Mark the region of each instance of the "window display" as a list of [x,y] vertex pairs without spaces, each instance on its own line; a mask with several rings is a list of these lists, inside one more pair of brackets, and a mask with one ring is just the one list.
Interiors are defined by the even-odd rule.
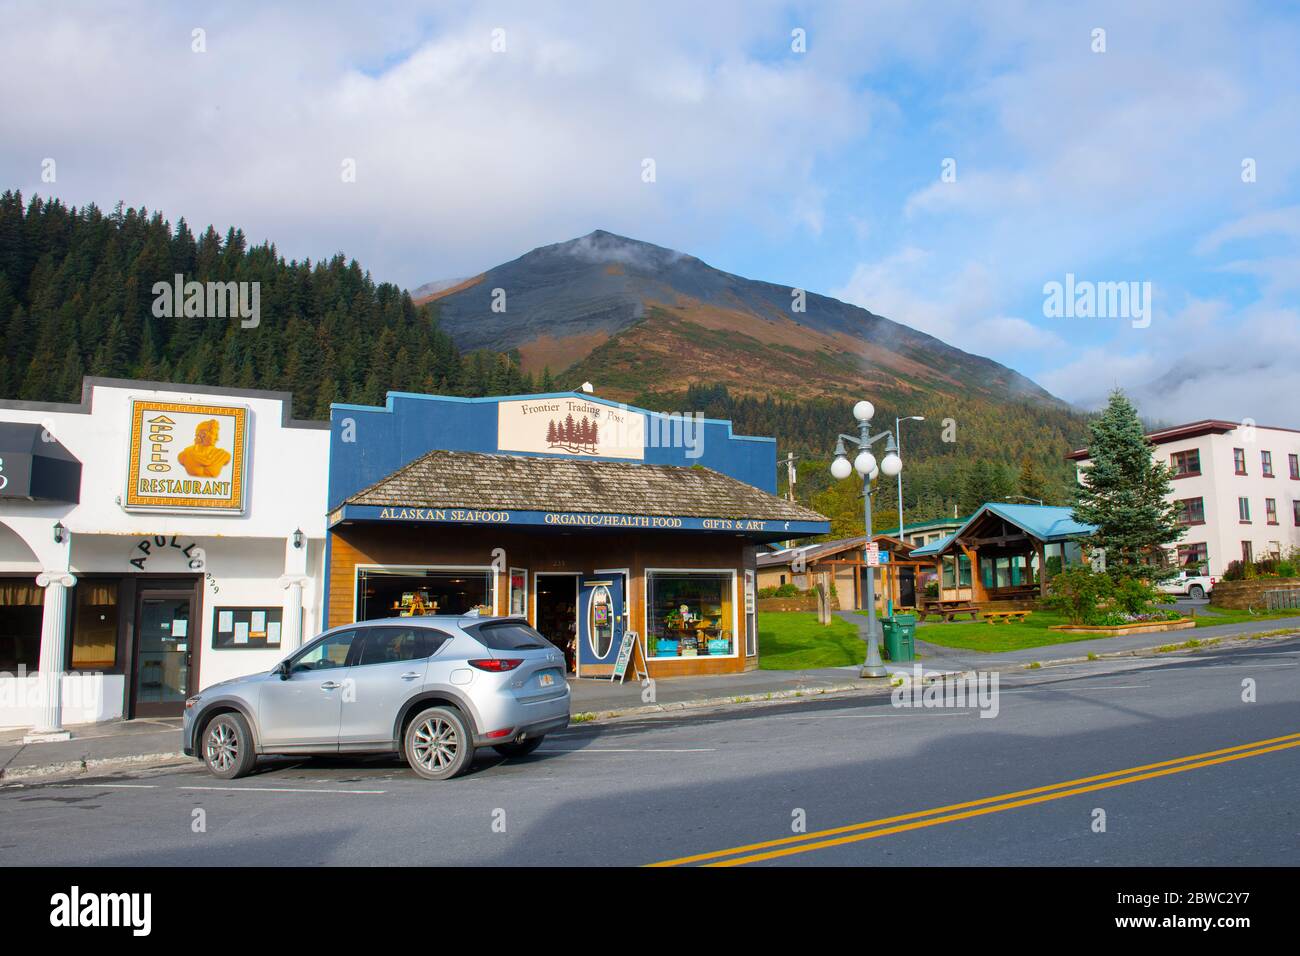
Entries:
[[647,572],[648,644],[651,658],[734,656],[736,652],[733,606],[734,594],[734,575],[730,573],[669,571],[665,572]]
[[405,617],[441,614],[462,614],[481,606],[494,607],[493,576],[490,572],[479,570],[382,569],[359,569],[357,587],[357,620],[371,620],[390,617]]

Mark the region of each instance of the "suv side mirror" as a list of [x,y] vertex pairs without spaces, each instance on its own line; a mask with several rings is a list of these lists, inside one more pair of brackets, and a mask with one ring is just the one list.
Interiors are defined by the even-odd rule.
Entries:
[[288,661],[280,661],[273,669],[272,673],[277,674],[281,680],[287,680],[290,675],[290,666]]

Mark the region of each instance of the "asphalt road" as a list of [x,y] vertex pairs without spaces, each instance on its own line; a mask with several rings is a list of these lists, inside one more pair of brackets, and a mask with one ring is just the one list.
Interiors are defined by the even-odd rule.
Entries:
[[[1300,853],[1300,641],[1290,640],[1120,663],[1098,662],[1003,675],[996,718],[980,718],[976,709],[894,708],[887,699],[842,699],[728,708],[710,713],[579,726],[553,736],[531,757],[507,762],[488,751],[468,776],[448,783],[423,783],[394,760],[281,760],[240,781],[220,781],[193,767],[58,784],[0,787],[0,865],[163,865],[642,864],[678,860],[756,865],[1264,865],[1295,864]],[[1243,682],[1253,682],[1255,702],[1243,702]],[[791,831],[800,814],[807,832]]]

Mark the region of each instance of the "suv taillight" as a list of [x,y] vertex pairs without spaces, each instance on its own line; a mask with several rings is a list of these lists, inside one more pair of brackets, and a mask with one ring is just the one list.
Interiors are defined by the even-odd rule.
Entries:
[[481,670],[498,673],[509,671],[518,667],[524,661],[521,659],[472,659],[467,662],[472,666]]

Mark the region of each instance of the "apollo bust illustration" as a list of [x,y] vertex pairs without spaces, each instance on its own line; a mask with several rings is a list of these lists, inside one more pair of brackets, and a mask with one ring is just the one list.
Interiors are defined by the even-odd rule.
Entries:
[[196,477],[218,477],[231,458],[231,453],[216,446],[219,433],[219,422],[215,419],[209,419],[199,423],[196,428],[194,444],[181,451],[177,459],[189,476]]

